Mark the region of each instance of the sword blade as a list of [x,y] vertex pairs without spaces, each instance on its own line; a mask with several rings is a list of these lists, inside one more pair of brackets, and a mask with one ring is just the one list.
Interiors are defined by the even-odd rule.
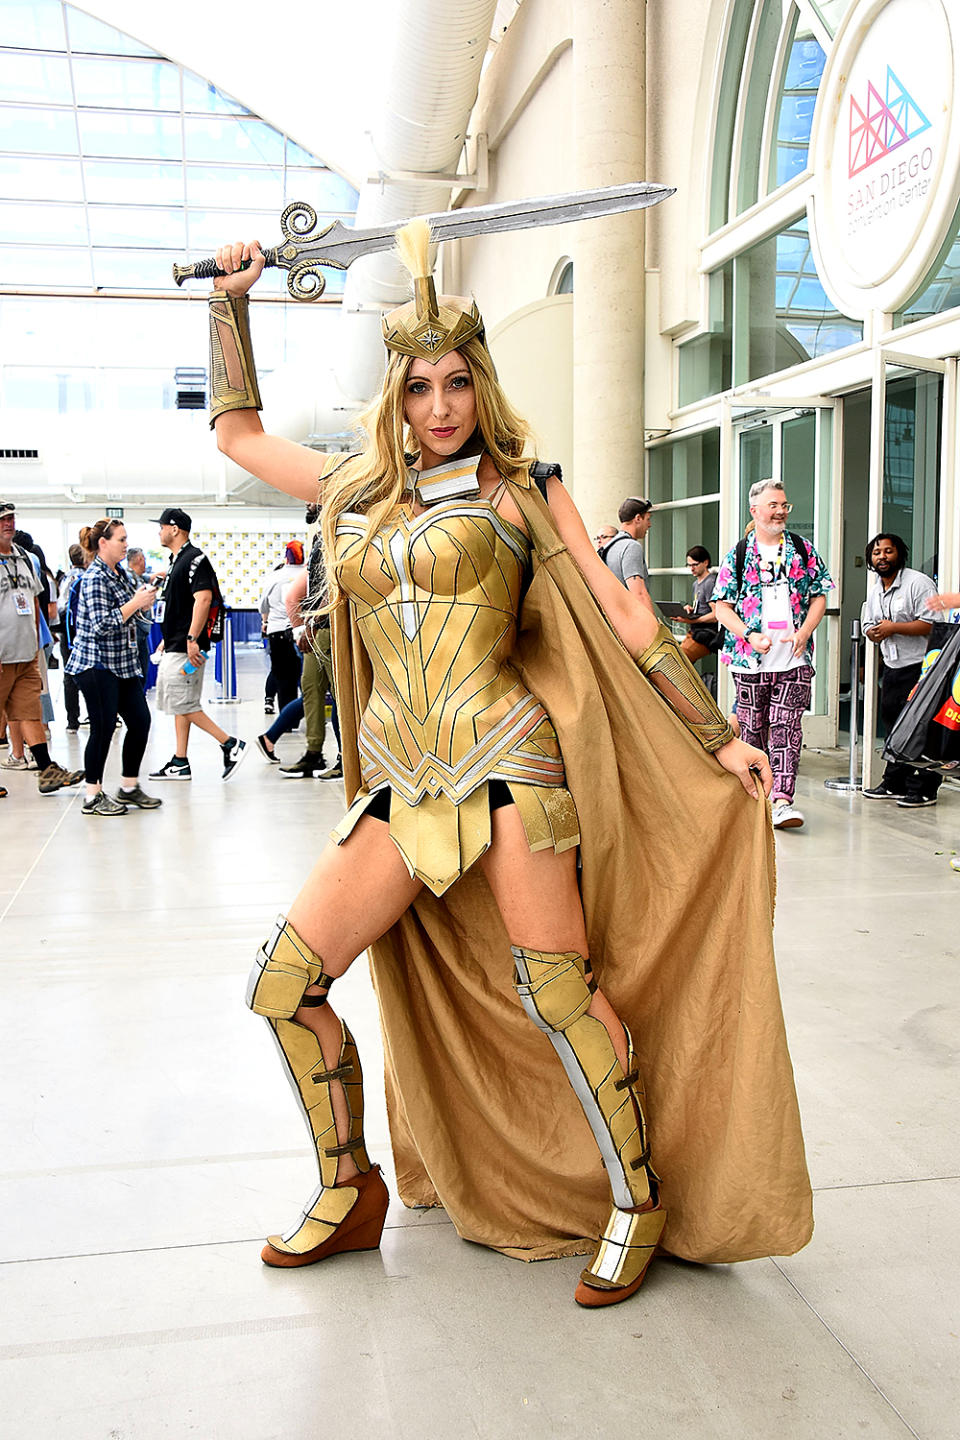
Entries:
[[[673,188],[650,182],[634,183],[578,192],[530,198],[504,204],[493,204],[431,214],[424,217],[430,225],[433,239],[438,242],[484,233],[491,234],[575,222],[648,207],[658,203],[676,192]],[[396,232],[410,221],[402,219],[374,229],[359,230],[337,223],[314,241],[301,244],[296,263],[303,259],[344,268],[360,257],[390,249],[394,246]],[[278,263],[286,268],[288,262],[279,257]]]
[[[437,242],[484,233],[498,233],[575,222],[654,206],[675,193],[675,189],[652,182],[636,182],[627,184],[431,214],[425,217]],[[291,271],[287,286],[297,299],[312,299],[323,291],[323,278],[317,274],[319,267],[346,269],[358,258],[393,248],[396,232],[410,221],[405,219],[367,230],[346,226],[339,220],[318,230],[316,213],[307,205],[296,203],[288,206],[281,221],[287,240],[264,251],[267,265]],[[223,273],[212,259],[174,267],[174,277],[178,285],[190,278],[209,278]]]

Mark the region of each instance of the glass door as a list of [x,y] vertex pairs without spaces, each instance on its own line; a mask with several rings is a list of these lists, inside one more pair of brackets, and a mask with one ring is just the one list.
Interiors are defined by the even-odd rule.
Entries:
[[[945,459],[944,406],[945,362],[911,357],[888,351],[880,357],[872,386],[869,515],[869,536],[885,530],[900,535],[908,546],[908,565],[940,581],[941,479]],[[883,738],[878,713],[878,647],[864,640],[864,666],[863,785],[875,784],[883,768],[877,750]]]
[[[755,482],[769,477],[783,485],[793,506],[788,528],[813,543],[835,577],[839,557],[835,555],[838,499],[833,490],[834,448],[840,438],[833,399],[817,397],[750,409],[733,400],[726,429],[730,480],[729,503],[720,509],[726,549],[742,535],[750,519],[748,491]],[[826,617],[817,632],[815,677],[811,709],[804,723],[806,743],[820,747],[835,746],[837,735],[839,675],[839,606],[831,593]]]

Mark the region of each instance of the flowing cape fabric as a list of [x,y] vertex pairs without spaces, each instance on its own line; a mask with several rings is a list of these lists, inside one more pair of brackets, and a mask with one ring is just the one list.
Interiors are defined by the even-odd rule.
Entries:
[[[725,1262],[796,1252],[812,1234],[812,1201],[773,955],[774,854],[769,814],[689,734],[642,675],[595,602],[536,488],[509,485],[533,540],[533,574],[521,610],[517,661],[525,684],[545,705],[558,734],[582,832],[582,890],[593,969],[600,984],[632,1033],[645,1087],[653,1157],[669,1215],[662,1246],[688,1261]],[[589,1252],[609,1212],[610,1194],[596,1144],[550,1043],[528,1020],[514,992],[509,942],[483,875],[476,865],[439,900],[426,892],[370,953],[384,1036],[388,1109],[400,1196],[409,1206],[442,1204],[462,1237],[526,1260]],[[355,733],[370,686],[369,665],[345,605],[334,614],[335,665],[347,799],[361,786]]]

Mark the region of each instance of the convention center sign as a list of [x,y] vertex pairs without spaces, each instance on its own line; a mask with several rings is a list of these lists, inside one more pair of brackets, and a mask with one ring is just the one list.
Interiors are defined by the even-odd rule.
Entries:
[[813,187],[808,209],[811,239],[820,276],[833,303],[843,314],[863,320],[871,309],[894,311],[906,303],[920,285],[948,236],[960,195],[960,109],[955,92],[958,78],[954,45],[960,37],[960,0],[860,0],[848,10],[831,52],[818,94],[811,143]]

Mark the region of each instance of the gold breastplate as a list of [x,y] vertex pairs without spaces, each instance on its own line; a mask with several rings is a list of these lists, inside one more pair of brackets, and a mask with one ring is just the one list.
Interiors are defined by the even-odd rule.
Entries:
[[364,548],[357,543],[366,531],[364,517],[347,513],[338,522],[336,557],[338,583],[350,599],[373,672],[373,690],[361,721],[358,739],[365,789],[374,790],[389,784],[410,806],[444,793],[456,806],[490,777],[544,786],[563,784],[563,767],[553,729],[540,703],[524,688],[510,660],[516,639],[516,620],[529,560],[530,540],[485,501],[452,500],[417,516],[401,509]]

